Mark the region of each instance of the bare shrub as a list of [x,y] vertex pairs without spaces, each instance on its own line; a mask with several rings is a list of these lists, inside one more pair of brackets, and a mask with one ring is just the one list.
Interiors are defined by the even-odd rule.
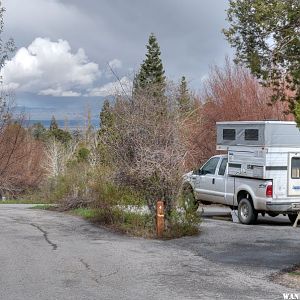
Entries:
[[283,114],[286,109],[286,103],[278,102],[271,106],[269,104],[271,91],[261,86],[255,78],[251,75],[249,71],[231,63],[227,58],[224,69],[216,66],[212,68],[209,77],[204,85],[204,91],[198,103],[195,108],[197,115],[194,120],[186,123],[186,136],[189,144],[188,165],[197,166],[216,153],[216,122],[220,121],[257,120],[289,120],[293,117]]
[[34,188],[38,185],[42,177],[43,172],[40,167],[40,163],[43,156],[43,145],[40,141],[35,141],[27,130],[23,127],[24,123],[24,119],[22,115],[14,114],[13,108],[14,106],[14,95],[12,92],[1,89],[0,92],[0,192],[2,196],[5,195],[12,197],[23,192],[27,189]]
[[71,159],[74,155],[77,148],[77,142],[71,141],[65,144],[59,141],[55,138],[52,138],[47,141],[46,145],[45,154],[45,158],[43,162],[43,167],[48,177],[56,177],[64,173],[66,169],[67,164]]
[[0,189],[2,195],[7,194],[14,197],[14,196],[23,192],[28,189],[36,188],[40,182],[43,174],[43,171],[40,166],[43,155],[44,148],[42,143],[34,140],[28,132],[19,124],[6,124],[0,135]]
[[133,187],[145,195],[150,210],[154,212],[156,200],[161,199],[165,201],[168,215],[174,206],[181,182],[181,177],[184,167],[184,160],[186,152],[186,147],[184,142],[181,138],[181,120],[176,109],[176,98],[174,90],[170,88],[167,92],[165,96],[158,96],[155,92],[155,85],[150,88],[136,92],[132,98],[124,97],[118,97],[114,107],[115,118],[113,135],[102,136],[103,141],[107,146],[113,158],[117,171],[117,181],[125,185]]
[[88,162],[91,167],[91,168],[95,168],[101,164],[101,157],[99,149],[101,142],[98,132],[92,132],[90,135],[90,137],[89,142],[87,146],[89,151],[88,160]]

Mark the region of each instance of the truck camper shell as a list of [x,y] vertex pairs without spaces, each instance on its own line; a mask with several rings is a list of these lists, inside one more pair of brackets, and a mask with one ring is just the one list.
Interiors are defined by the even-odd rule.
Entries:
[[300,131],[295,122],[279,121],[237,121],[235,122],[217,122],[217,150],[228,150],[238,146],[247,147],[291,147],[300,148]]
[[238,121],[234,122],[217,122],[217,150],[224,150],[228,151],[228,175],[233,176],[272,180],[275,188],[274,193],[277,197],[285,197],[300,196],[300,131],[295,122],[277,121]]

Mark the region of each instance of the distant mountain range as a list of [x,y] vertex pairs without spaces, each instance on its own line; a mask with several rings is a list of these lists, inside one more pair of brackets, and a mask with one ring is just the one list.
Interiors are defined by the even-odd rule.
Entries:
[[[58,124],[59,128],[69,130],[74,130],[78,129],[82,130],[82,129],[87,127],[87,120],[78,119],[76,120],[56,120],[57,124]],[[25,126],[32,126],[33,124],[40,123],[46,128],[49,128],[50,126],[51,120],[26,120],[24,123]],[[92,119],[91,121],[91,125],[95,128],[99,128],[99,120],[96,119]]]

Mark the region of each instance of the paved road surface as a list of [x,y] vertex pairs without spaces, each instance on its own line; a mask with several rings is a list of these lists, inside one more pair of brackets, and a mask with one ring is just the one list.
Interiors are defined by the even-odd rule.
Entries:
[[298,292],[270,282],[269,276],[283,268],[300,263],[300,228],[292,229],[284,217],[272,220],[262,219],[257,226],[246,226],[222,220],[204,219],[202,226],[202,235],[195,237],[190,237],[169,241],[159,241],[125,237],[91,225],[79,218],[59,213],[28,209],[27,206],[15,205],[0,205],[0,299],[8,300],[77,299],[283,299],[282,292]]

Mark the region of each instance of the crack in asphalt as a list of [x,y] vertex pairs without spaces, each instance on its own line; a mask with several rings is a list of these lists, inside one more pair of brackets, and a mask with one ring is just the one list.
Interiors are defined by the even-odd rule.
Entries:
[[87,271],[88,271],[94,275],[90,278],[98,284],[100,284],[100,282],[98,278],[104,278],[109,277],[116,274],[117,272],[118,274],[118,270],[112,272],[104,275],[98,275],[96,271],[90,267],[90,266],[85,260],[81,258],[79,261],[83,264]]
[[39,231],[43,233],[43,236],[46,241],[49,245],[51,245],[53,250],[57,250],[57,246],[58,248],[57,244],[56,244],[49,240],[48,236],[48,232],[44,230],[39,226],[35,224],[31,223],[29,224],[34,227],[39,230]]
[[85,267],[88,271],[93,271],[88,263],[86,262],[82,259],[80,259],[80,261]]
[[91,268],[90,265],[81,258],[80,261],[83,264],[87,271],[88,271],[94,275],[90,277],[92,278],[91,279],[97,283],[97,284],[101,284],[100,283],[97,277],[98,277],[96,271]]

